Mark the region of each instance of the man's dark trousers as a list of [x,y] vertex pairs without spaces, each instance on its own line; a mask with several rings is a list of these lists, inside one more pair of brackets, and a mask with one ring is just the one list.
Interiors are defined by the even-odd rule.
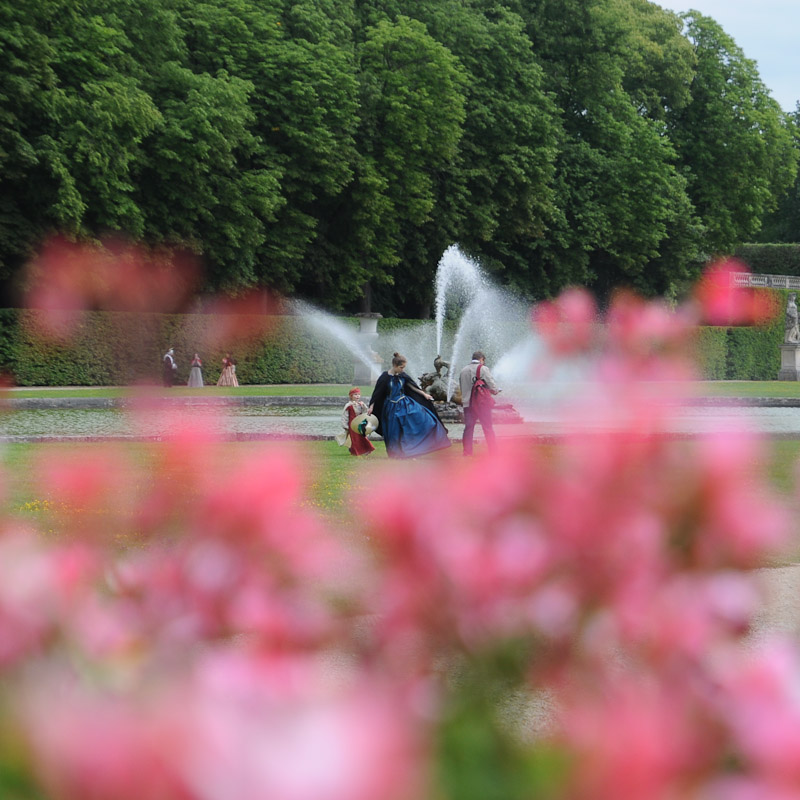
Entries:
[[492,422],[492,411],[488,410],[480,414],[470,405],[463,408],[465,425],[462,442],[463,446],[463,455],[468,456],[473,455],[473,445],[474,431],[476,423],[480,422],[484,433],[488,449],[491,451],[495,450],[496,440]]

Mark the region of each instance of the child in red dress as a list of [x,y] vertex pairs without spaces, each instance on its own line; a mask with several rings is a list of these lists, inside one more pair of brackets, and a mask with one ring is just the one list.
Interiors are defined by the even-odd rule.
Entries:
[[349,391],[349,401],[345,406],[343,410],[341,420],[342,426],[347,432],[349,436],[350,444],[349,450],[352,455],[365,455],[370,453],[375,449],[373,445],[366,436],[351,429],[350,425],[354,418],[367,412],[367,406],[361,399],[360,389],[356,387]]

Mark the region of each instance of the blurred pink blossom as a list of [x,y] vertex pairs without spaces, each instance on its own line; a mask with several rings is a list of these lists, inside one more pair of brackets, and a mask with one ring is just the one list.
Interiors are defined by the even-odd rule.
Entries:
[[738,288],[733,285],[732,278],[733,273],[749,273],[747,266],[736,259],[730,258],[711,263],[695,290],[695,300],[699,304],[702,320],[705,324],[716,325],[743,325],[762,324],[770,320],[776,312],[770,305],[768,296],[763,292],[750,288]]
[[597,335],[597,312],[594,300],[586,290],[578,288],[565,290],[556,300],[540,302],[535,308],[533,315],[534,328],[543,338],[553,352],[559,355],[569,355],[589,350],[594,343]]
[[119,239],[109,238],[98,244],[80,243],[56,235],[44,243],[39,252],[29,265],[26,280],[26,307],[44,312],[38,319],[44,333],[61,338],[70,335],[80,318],[80,312],[87,310],[173,312],[180,311],[198,285],[199,271],[195,257],[179,250],[164,248],[148,248]]

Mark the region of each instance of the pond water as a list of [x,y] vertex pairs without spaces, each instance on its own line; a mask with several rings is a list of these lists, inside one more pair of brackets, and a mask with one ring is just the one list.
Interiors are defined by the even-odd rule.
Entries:
[[[694,435],[720,430],[727,431],[746,431],[768,435],[800,436],[800,408],[783,408],[752,406],[743,407],[729,406],[690,406],[676,408],[668,426],[667,433]],[[519,408],[525,420],[552,433],[563,433],[566,428],[558,412],[539,409]],[[590,430],[605,430],[608,426],[601,423],[596,423],[583,419],[580,427]]]
[[[206,429],[222,435],[238,435],[331,438],[339,431],[340,408],[330,406],[273,406],[263,407],[231,406],[213,413],[201,406],[185,405],[176,410],[151,410],[143,414],[121,409],[81,409],[13,410],[0,414],[0,440],[8,441],[60,437],[114,437],[149,438],[166,436],[181,422],[199,422]],[[731,407],[690,407],[676,411],[668,432],[679,434],[697,434],[721,428],[747,430],[773,435],[800,436],[800,408]],[[563,433],[566,428],[556,412],[536,407],[520,408],[526,424],[501,426],[501,435]],[[460,440],[463,425],[447,423],[451,438]],[[588,429],[594,427],[584,422]]]

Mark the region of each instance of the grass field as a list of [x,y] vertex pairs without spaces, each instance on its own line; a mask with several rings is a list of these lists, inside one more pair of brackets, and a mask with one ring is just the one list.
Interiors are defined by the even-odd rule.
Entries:
[[[56,387],[50,388],[20,387],[7,391],[6,396],[12,398],[60,398],[64,397],[85,398],[113,398],[125,396],[133,391],[161,394],[167,396],[208,397],[267,396],[298,396],[315,397],[339,396],[345,399],[352,386],[348,384],[281,384],[268,385],[241,386],[236,388],[211,386],[195,389],[178,386],[166,390],[159,386],[131,387]],[[696,396],[733,397],[800,398],[800,382],[782,381],[698,381],[690,385],[691,394]],[[362,395],[370,397],[372,386],[361,386]]]
[[[14,519],[30,523],[46,533],[58,534],[68,517],[70,524],[75,522],[75,508],[65,508],[48,490],[43,465],[55,463],[68,472],[78,473],[81,467],[107,457],[118,463],[121,456],[125,499],[109,497],[106,503],[111,506],[131,501],[129,496],[144,498],[160,487],[166,491],[183,492],[186,485],[195,486],[185,464],[175,459],[164,460],[164,444],[151,442],[115,443],[83,443],[54,442],[50,443],[13,443],[0,447],[0,459],[4,473],[2,503],[6,512]],[[318,513],[322,518],[339,521],[348,519],[352,511],[348,498],[376,471],[388,464],[384,446],[377,442],[375,452],[365,457],[354,458],[345,447],[340,447],[334,442],[271,443],[255,442],[222,442],[214,451],[213,462],[214,474],[231,472],[259,452],[268,449],[278,449],[282,454],[288,448],[299,452],[306,472],[307,490],[300,507]],[[441,455],[435,454],[432,458],[451,459],[462,454],[458,445]]]
[[[5,473],[3,505],[12,518],[29,522],[43,532],[56,534],[62,529],[65,517],[75,522],[74,509],[61,508],[43,487],[39,465],[47,461],[54,461],[77,473],[80,467],[105,454],[122,454],[129,470],[124,479],[134,495],[144,497],[158,485],[169,490],[182,491],[185,465],[179,461],[163,462],[163,443],[131,443],[123,445],[103,443],[6,444],[0,451]],[[308,491],[300,507],[312,510],[324,519],[346,523],[354,513],[353,496],[357,502],[380,502],[380,498],[367,496],[359,499],[358,488],[367,485],[373,474],[389,466],[383,445],[377,442],[375,452],[369,456],[356,458],[334,442],[310,442],[278,445],[255,442],[224,442],[214,452],[213,465],[223,471],[232,470],[262,449],[289,446],[300,451],[306,473]],[[800,441],[769,441],[765,461],[752,465],[766,475],[773,486],[793,502],[798,459],[800,455]],[[451,449],[400,466],[409,469],[418,469],[421,463],[437,463],[444,471],[461,465],[461,447],[456,443]],[[558,444],[531,444],[540,448],[545,457],[555,452]],[[800,525],[797,539],[800,552]],[[347,524],[338,526],[346,531]]]
[[800,382],[788,381],[710,381],[692,383],[692,392],[698,396],[735,397],[791,398],[800,398]]

